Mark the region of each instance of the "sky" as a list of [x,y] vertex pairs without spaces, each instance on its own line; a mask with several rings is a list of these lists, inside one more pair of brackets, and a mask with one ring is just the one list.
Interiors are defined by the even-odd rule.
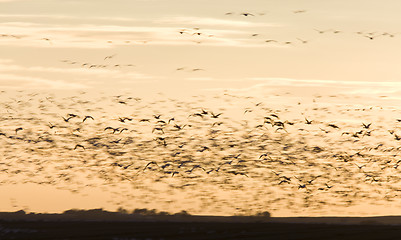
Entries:
[[[202,109],[223,113],[225,123],[234,125],[227,134],[251,134],[240,124],[257,124],[267,113],[282,114],[300,127],[286,133],[295,137],[289,142],[302,148],[304,139],[334,151],[355,151],[385,143],[386,147],[396,148],[393,135],[389,135],[388,129],[398,131],[399,127],[394,125],[400,111],[398,104],[401,96],[401,75],[398,69],[401,56],[399,44],[401,37],[401,1],[352,0],[158,0],[0,0],[0,111],[4,117],[0,131],[11,137],[3,142],[4,165],[24,169],[29,175],[32,167],[38,167],[24,162],[26,157],[52,164],[52,152],[35,146],[35,154],[29,152],[26,144],[20,145],[14,142],[17,136],[32,138],[38,134],[48,134],[53,124],[61,129],[50,133],[59,144],[57,153],[60,160],[71,159],[78,162],[90,155],[89,151],[71,154],[74,142],[88,136],[103,136],[106,141],[119,141],[117,137],[103,131],[105,124],[117,124],[119,117],[128,115],[136,120],[161,114],[165,117],[177,114],[176,121],[186,125],[199,123],[188,116]],[[116,191],[113,186],[79,189],[79,185],[48,187],[34,184],[8,170],[12,180],[0,188],[0,195],[8,196],[0,200],[0,210],[16,210],[21,208],[41,212],[59,212],[71,208],[105,207],[114,210],[122,204],[113,198],[121,195],[121,189],[131,189],[129,182]],[[201,203],[204,196],[200,192],[196,204],[184,201],[192,195],[184,190],[171,198],[164,196],[157,205],[161,210],[180,211],[180,206],[190,206],[191,213],[218,214],[243,213],[248,210],[226,204],[231,195],[246,204],[249,200],[246,192],[221,189],[221,196],[208,181],[203,193],[216,194],[215,199],[220,199],[215,209],[207,209]],[[289,209],[280,203],[272,209],[274,216],[363,215],[391,214],[394,206],[385,201],[379,208],[372,208],[378,198],[375,194],[371,203],[350,209],[343,205],[320,208],[316,211]],[[333,121],[343,127],[342,131],[358,131],[362,123],[373,122],[377,138],[365,138],[353,146],[354,139],[346,134],[333,134],[321,142],[321,135]],[[132,192],[124,202],[130,202],[130,207],[153,207],[151,200],[160,187],[158,182],[150,192],[147,185]],[[80,134],[76,130],[83,126],[80,120],[69,124],[60,117],[65,117],[74,110],[81,115],[92,114],[96,121]],[[129,131],[140,135],[145,143],[163,135],[136,122]],[[264,185],[258,169],[252,173],[261,178],[243,180],[245,176],[235,176],[237,181],[256,186],[255,191]],[[95,149],[108,170],[111,163],[106,151]],[[376,188],[390,198],[396,193],[389,181],[385,189]],[[348,164],[355,176],[347,180],[354,184],[361,172],[353,165]],[[320,125],[304,127],[306,118],[315,119]],[[258,210],[262,200],[255,194],[255,204],[250,212]],[[137,206],[130,201],[137,196],[143,196]],[[393,172],[385,170],[381,178],[389,178]],[[35,181],[41,182],[47,175],[37,175]],[[129,164],[128,159],[115,157],[123,164]],[[166,185],[178,184],[175,179],[168,179]],[[244,155],[256,151],[252,147],[244,150]],[[371,164],[371,170],[375,171],[383,165]],[[281,132],[276,130],[271,133],[279,140]],[[16,119],[35,119],[34,124]],[[176,196],[186,196],[183,201],[176,200]],[[137,102],[127,96],[142,98]],[[134,167],[142,170],[143,162]],[[359,159],[357,165],[368,164]],[[281,197],[269,191],[277,200]],[[17,133],[16,128],[21,126],[23,130]],[[18,159],[15,166],[10,159]],[[368,184],[376,179],[368,177]],[[338,144],[343,148],[331,149]],[[290,154],[300,154],[297,149]],[[199,157],[199,153],[194,150],[194,156]],[[27,201],[27,191],[32,195]],[[267,175],[275,177],[270,170]],[[326,188],[322,180],[320,187]],[[23,150],[24,154],[14,154]]]
[[[399,90],[397,64],[401,56],[401,50],[397,47],[400,35],[398,28],[401,20],[398,14],[401,3],[389,0],[384,4],[378,1],[318,1],[314,0],[292,1],[244,1],[240,0],[228,1],[165,1],[159,0],[75,1],[71,0],[39,1],[1,1],[0,20],[0,46],[2,54],[0,61],[1,72],[0,84],[3,89],[131,89],[140,92],[156,92],[161,91],[179,94],[184,89],[191,91],[233,90],[254,93],[255,88],[268,90],[272,86],[296,91],[288,85],[316,86],[316,90],[325,82],[334,83],[342,91],[341,87],[370,93],[373,89],[379,92],[394,84],[393,92]],[[251,13],[248,17],[242,13]]]

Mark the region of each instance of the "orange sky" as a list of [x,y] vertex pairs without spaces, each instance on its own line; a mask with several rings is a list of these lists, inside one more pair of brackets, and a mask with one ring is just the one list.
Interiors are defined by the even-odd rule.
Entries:
[[[60,117],[72,111],[85,111],[81,106],[68,106],[69,97],[76,96],[77,92],[94,101],[100,110],[110,110],[111,116],[91,110],[103,118],[95,124],[101,125],[127,114],[127,110],[115,109],[110,96],[123,94],[143,98],[144,105],[157,99],[163,102],[176,98],[190,103],[193,112],[202,108],[224,111],[237,124],[251,119],[243,111],[260,100],[302,125],[305,117],[320,119],[324,125],[333,120],[352,129],[360,127],[362,121],[378,121],[379,132],[391,143],[386,127],[391,127],[398,115],[398,105],[401,94],[400,72],[398,68],[401,57],[400,39],[401,33],[400,1],[348,0],[325,1],[315,0],[115,0],[0,0],[0,89],[1,111],[5,115],[13,113],[25,117],[37,113],[35,104],[41,100],[53,107],[43,96],[54,94],[63,108],[52,111],[49,120],[43,118],[40,126],[30,125],[25,128],[46,129],[48,121],[61,121]],[[61,211],[67,208],[114,207],[119,204],[107,202],[114,195],[101,189],[85,190],[78,196],[56,188],[51,189],[21,184],[0,187],[0,196],[8,195],[0,200],[0,210],[14,210],[25,207],[34,211]],[[329,208],[315,214],[337,215],[390,214],[392,207],[383,203],[380,210],[373,210],[365,205],[353,209]],[[33,107],[24,112],[12,111],[7,107],[18,103],[14,98],[29,102],[32,97]],[[255,97],[242,102],[222,102],[211,97],[224,95]],[[30,201],[23,197],[27,189],[45,194],[55,193],[44,202],[39,193]],[[283,208],[272,215],[279,216],[303,215],[309,212],[291,212]],[[146,112],[147,105],[128,114],[152,117],[153,112]],[[375,107],[371,112],[349,114],[346,109]],[[17,126],[8,121],[0,130],[12,133]],[[166,206],[166,210],[179,212],[181,202],[177,201],[177,206]],[[161,111],[166,115],[175,113],[166,105]],[[66,198],[72,199],[64,205],[52,204]],[[321,131],[317,127],[310,131],[312,135]],[[228,214],[232,209],[227,209],[217,213]],[[380,139],[374,139],[366,144],[375,144]],[[153,207],[142,202],[141,207]],[[27,90],[28,94],[14,91]],[[13,154],[5,147],[2,151]],[[189,120],[183,116],[182,122]],[[40,94],[30,96],[31,92]]]
[[[314,0],[296,1],[257,1],[207,1],[120,0],[116,1],[34,1],[0,1],[0,49],[2,53],[0,60],[0,86],[5,89],[11,88],[48,89],[107,89],[111,86],[115,89],[139,89],[143,92],[171,91],[177,95],[178,89],[190,91],[194,89],[245,89],[260,86],[277,86],[291,89],[283,78],[309,88],[309,81],[319,81],[318,85],[329,80],[339,87],[345,82],[356,82],[351,88],[369,91],[373,88],[380,93],[376,84],[372,83],[364,89],[364,82],[389,82],[385,87],[400,80],[397,65],[401,56],[399,45],[400,34],[398,27],[401,22],[398,12],[401,6],[399,1],[386,1],[385,5],[378,1],[318,1]],[[392,91],[399,90],[399,86],[395,85]],[[244,17],[242,13],[252,13]]]

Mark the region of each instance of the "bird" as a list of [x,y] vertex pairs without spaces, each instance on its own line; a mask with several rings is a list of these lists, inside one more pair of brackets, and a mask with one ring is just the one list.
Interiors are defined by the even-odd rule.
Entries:
[[83,149],[84,151],[85,149],[85,147],[84,146],[80,144],[76,144],[74,148],[75,151],[78,147],[79,147]]
[[103,59],[105,60],[114,58],[117,54],[114,54],[112,55],[107,56]]
[[173,117],[168,120],[168,125],[171,121],[175,121],[175,118]]
[[47,41],[49,44],[53,44],[52,43],[51,39],[47,38],[42,38],[41,40]]
[[197,116],[203,118],[203,115],[200,113],[193,113],[195,114],[191,114],[187,117],[195,116],[193,117]]
[[77,115],[72,113],[68,113],[70,114],[67,114],[67,117],[75,118],[76,117],[80,117]]
[[201,114],[206,115],[209,113],[208,111],[202,108],[201,110]]
[[178,130],[182,130],[186,125],[187,124],[181,125],[175,124],[173,127]]
[[259,157],[259,159],[263,158],[267,158],[266,157],[270,159],[271,161],[272,159],[269,155],[269,153],[263,153],[265,154],[261,154]]
[[153,127],[152,133],[156,130],[161,131],[164,135],[164,131],[163,128],[159,127],[155,127],[154,129]]
[[217,118],[223,113],[214,114],[213,112],[209,113],[211,114],[211,118]]
[[361,169],[367,165],[363,165],[359,166],[358,164],[354,163],[354,165],[355,165],[361,170],[363,170]]
[[198,165],[194,165],[191,169],[186,171],[188,173],[192,173],[194,169],[195,170],[197,168],[199,168],[206,172],[207,172],[206,169],[205,170],[202,166]]
[[65,122],[70,122],[68,121],[74,117],[68,117],[66,118],[62,117]]
[[24,129],[21,127],[19,127],[15,129],[15,133],[17,134],[19,130],[20,131]]
[[147,163],[145,167],[143,169],[144,172],[148,167],[149,165],[153,164],[159,167],[160,166],[156,163],[158,162],[152,161],[148,163]]
[[119,131],[120,129],[119,128],[107,127],[104,129],[104,131],[109,130],[109,129],[113,131],[113,134]]
[[331,127],[335,129],[339,129],[339,127],[337,125],[333,124],[328,124],[327,126]]
[[367,124],[363,123],[362,122],[363,128],[368,129],[369,129],[372,123]]
[[124,131],[128,131],[130,129],[126,128],[123,128],[119,129],[119,134],[120,134]]
[[132,118],[124,117],[123,118],[119,117],[118,120],[119,121],[123,123],[125,123],[126,120],[130,121],[134,120]]
[[313,29],[316,31],[320,34],[323,34],[331,30],[332,29],[325,30]]
[[304,189],[302,188],[307,189],[306,184],[299,184],[298,187],[298,189]]
[[83,122],[84,122],[88,119],[90,119],[94,120],[95,119],[91,116],[88,115],[84,117],[82,121]]
[[249,177],[246,173],[242,172],[234,171],[228,171],[228,173],[236,175],[240,175],[245,176],[249,178]]
[[129,167],[133,165],[133,163],[130,164],[123,167],[124,169],[128,169]]
[[181,35],[185,33],[189,33],[185,31],[188,31],[185,29],[183,29],[177,32],[181,34]]
[[375,33],[369,33],[365,35],[362,36],[367,38],[369,38],[367,39],[373,40],[377,37],[381,36],[379,35],[375,35],[377,36],[372,35]]
[[319,129],[325,133],[329,133],[331,132],[319,127]]
[[296,39],[298,40],[302,43],[305,44],[309,42],[308,40],[304,40],[299,38]]
[[301,13],[305,13],[307,11],[305,10],[294,10],[293,13],[297,14]]
[[210,150],[210,148],[206,146],[202,146],[202,148],[196,151],[201,152],[203,152],[207,150]]

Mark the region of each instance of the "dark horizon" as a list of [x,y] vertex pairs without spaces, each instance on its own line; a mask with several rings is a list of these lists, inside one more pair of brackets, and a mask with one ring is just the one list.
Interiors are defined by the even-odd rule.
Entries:
[[42,213],[26,212],[22,210],[11,212],[0,212],[0,221],[90,221],[109,221],[146,222],[150,221],[163,222],[225,222],[229,223],[242,222],[246,223],[257,222],[295,223],[304,224],[349,224],[353,225],[357,224],[368,225],[401,225],[401,215],[375,216],[320,216],[274,217],[267,211],[262,212],[252,215],[234,215],[230,216],[212,215],[192,215],[184,210],[174,213],[170,213],[153,209],[140,208],[131,211],[121,208],[116,211],[110,211],[99,208],[94,209],[73,209],[67,210],[61,213]]
[[138,209],[136,214],[125,213],[122,208],[120,212],[110,212],[98,209],[90,210],[69,210],[61,214],[27,214],[23,211],[8,213],[0,213],[0,239],[5,240],[11,239],[20,240],[88,239],[97,240],[168,239],[174,240],[183,239],[201,239],[205,240],[214,239],[250,239],[254,240],[271,239],[307,239],[311,240],[332,239],[373,239],[396,239],[401,232],[401,216],[379,217],[365,217],[361,218],[351,217],[309,217],[277,218],[266,216],[232,216],[228,217],[208,216],[193,216],[183,212],[171,215],[145,215],[156,213],[152,210]]

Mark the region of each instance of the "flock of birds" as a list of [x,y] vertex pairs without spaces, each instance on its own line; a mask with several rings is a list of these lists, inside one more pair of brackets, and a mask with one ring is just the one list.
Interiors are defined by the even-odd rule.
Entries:
[[[396,32],[374,31],[361,31],[351,32],[335,29],[322,29],[312,28],[313,31],[320,35],[327,34],[333,34],[338,35],[346,33],[351,33],[366,39],[374,40],[380,37],[394,38],[400,33]],[[257,43],[261,44],[265,43],[274,44],[280,44],[289,46],[299,44],[305,44],[310,43],[311,39],[304,39],[301,37],[296,37],[293,39],[284,41],[282,40],[269,38],[262,33],[252,33],[247,36],[239,36],[238,40],[253,40],[257,39]],[[218,38],[222,37],[221,34],[211,33],[204,31],[199,27],[194,27],[190,28],[182,28],[177,31],[179,35],[189,37],[189,41],[193,42],[197,44],[206,43],[208,39]],[[230,17],[236,19],[239,17],[243,17],[249,19],[260,17],[267,15],[265,12],[226,12],[223,17]],[[152,41],[152,39],[138,39],[124,40],[122,41],[108,39],[104,41],[108,44],[146,44]],[[0,40],[5,39],[22,40],[26,38],[32,38],[33,36],[10,33],[2,33],[0,36]],[[38,41],[46,42],[50,45],[58,41],[48,36],[43,38],[33,37]],[[309,11],[305,9],[300,9],[291,11],[294,15],[301,15],[308,14]],[[104,67],[104,64],[81,63],[86,67],[90,68],[95,67]],[[75,64],[74,61],[66,61],[66,63]],[[115,67],[122,67],[118,63]],[[128,64],[125,66],[132,66],[134,65]]]
[[190,213],[244,213],[279,210],[284,208],[294,211],[323,212],[326,208],[352,206],[364,203],[384,204],[397,200],[401,190],[400,163],[401,118],[379,118],[391,112],[395,117],[398,109],[384,109],[378,106],[357,107],[350,105],[325,104],[321,97],[310,103],[285,104],[274,108],[271,99],[259,99],[223,93],[212,97],[194,96],[192,100],[183,101],[160,96],[154,100],[124,95],[115,96],[101,95],[95,97],[85,92],[72,96],[61,96],[53,94],[21,92],[14,96],[2,91],[0,140],[2,157],[0,163],[0,182],[2,186],[16,184],[35,184],[53,187],[84,195],[88,189],[101,189],[111,195],[110,204],[126,207],[150,206],[165,210],[171,210],[185,206]]
[[[67,64],[84,68],[93,69],[117,68],[134,67],[136,66],[132,64],[109,64],[105,63],[106,60],[112,58],[118,54],[114,54],[112,55],[106,56],[103,61],[103,63],[99,63],[93,64],[95,63],[84,62],[84,63],[73,60],[67,59],[60,60],[60,62]],[[193,68],[185,66],[180,66],[182,67],[178,67],[174,70],[184,72],[193,72],[206,71],[205,69],[201,68]]]
[[[83,195],[93,189],[100,189],[110,195],[110,204],[125,207],[139,208],[143,206],[176,212],[181,206],[191,213],[205,213],[222,214],[288,210],[293,211],[322,212],[330,208],[354,206],[364,204],[386,204],[398,200],[401,189],[400,164],[401,119],[396,116],[399,110],[374,106],[355,107],[356,105],[334,104],[329,101],[342,96],[329,97],[327,105],[320,97],[313,102],[276,105],[269,95],[266,99],[222,93],[215,96],[195,96],[184,101],[161,96],[155,99],[140,98],[129,94],[114,96],[93,94],[82,92],[75,95],[58,95],[45,92],[23,92],[12,93],[1,91],[0,96],[0,144],[0,184],[4,186],[16,184],[34,184],[48,186]],[[261,33],[246,32],[236,39],[261,44],[279,44],[289,46],[308,44],[312,41],[299,36],[284,41]],[[195,26],[172,30],[178,38],[199,44],[220,37],[218,31],[212,33]],[[131,63],[115,63],[116,53],[105,57],[97,63],[66,59],[59,60],[65,64],[91,69],[111,68],[118,69],[136,67]],[[399,33],[376,31],[349,32],[336,29],[311,29],[316,36],[350,34],[369,40],[380,38],[395,38]],[[251,18],[263,17],[267,13],[247,12],[226,12],[224,18]],[[35,37],[8,33],[2,33],[0,39],[11,39],[16,41]],[[203,72],[204,68],[180,66],[174,69],[179,72]],[[52,45],[57,41],[49,36],[35,39]],[[125,40],[124,44],[141,43],[146,44],[149,40]],[[308,10],[292,10],[293,14],[308,14]],[[116,40],[105,40],[110,45]],[[18,207],[18,203],[13,200],[12,204]],[[292,98],[285,95],[279,97]]]
[[[257,42],[263,43],[276,44],[291,45],[302,44],[306,44],[310,42],[310,40],[307,40],[300,37],[296,37],[295,39],[284,41],[277,39],[266,39],[265,34],[259,33],[253,33],[246,37],[253,39],[258,39]],[[379,37],[383,37],[394,38],[398,33],[393,32],[371,31],[357,31],[352,33],[367,39],[373,40]],[[183,28],[178,31],[179,34],[194,37],[204,37],[203,40],[210,38],[215,37],[215,35],[202,31],[198,26],[193,28]],[[227,12],[224,16],[229,16],[236,17],[234,16],[251,17],[258,17],[266,15],[266,13],[260,13],[242,12],[238,13],[232,12]],[[312,30],[320,35],[327,34],[334,34],[336,35],[346,33],[348,32],[336,29],[316,29],[316,28]],[[303,9],[291,11],[295,14],[302,14],[307,13],[307,10]],[[192,41],[199,44],[203,42],[201,39],[196,39]],[[260,38],[265,38],[262,42]]]

